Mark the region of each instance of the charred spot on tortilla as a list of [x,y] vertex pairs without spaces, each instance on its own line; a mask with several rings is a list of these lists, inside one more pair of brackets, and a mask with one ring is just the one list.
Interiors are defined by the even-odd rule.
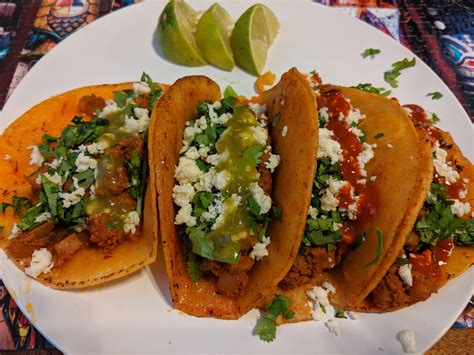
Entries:
[[[3,202],[1,219],[11,226],[9,237],[1,243],[8,256],[28,275],[49,286],[59,288],[74,288],[90,286],[120,277],[136,270],[153,261],[156,255],[155,239],[148,216],[153,208],[149,196],[144,210],[146,192],[148,176],[146,141],[150,111],[149,103],[150,97],[161,95],[162,90],[159,85],[148,81],[146,74],[139,83],[122,84],[80,88],[49,99],[32,108],[10,126],[2,135],[1,140],[8,140],[25,126],[34,131],[34,127],[48,123],[53,115],[55,120],[46,134],[41,137],[27,135],[23,141],[15,140],[19,154],[16,159],[31,174],[18,179],[24,196],[16,196],[13,187],[18,181],[4,183],[12,201],[13,213],[6,213],[9,202]],[[85,260],[89,261],[87,266],[81,265]]]

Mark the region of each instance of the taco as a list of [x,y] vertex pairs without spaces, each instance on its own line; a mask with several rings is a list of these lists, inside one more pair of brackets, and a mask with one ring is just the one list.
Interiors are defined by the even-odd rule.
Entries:
[[151,109],[163,90],[144,73],[140,82],[111,85],[90,86],[77,89],[52,97],[36,105],[11,124],[0,137],[0,168],[1,204],[0,225],[4,226],[0,245],[10,259],[29,276],[48,286],[59,289],[80,288],[97,285],[129,274],[156,260],[156,233],[152,228],[152,216],[156,215],[156,205],[153,200],[154,188],[151,184],[147,190],[147,128]]
[[[313,93],[304,77],[294,69],[283,75],[272,96],[260,103],[238,101],[233,90],[227,88],[222,99],[219,86],[211,80],[202,76],[185,77],[173,84],[162,97],[153,113],[150,133],[151,179],[155,182],[158,195],[159,216],[162,244],[172,300],[176,308],[194,316],[236,319],[251,309],[263,305],[273,294],[273,289],[286,273],[297,251],[290,236],[303,234],[305,216],[308,209],[316,158],[317,127],[313,124],[317,119]],[[267,131],[272,127],[270,136]]]
[[353,308],[362,311],[378,312],[393,311],[427,299],[449,280],[461,274],[474,263],[474,168],[472,163],[464,156],[449,134],[435,127],[428,114],[418,105],[405,105],[405,109],[421,134],[427,137],[431,145],[434,169],[430,189],[425,199],[423,207],[418,214],[416,222],[409,233],[398,235],[403,244],[397,249],[397,259],[390,266],[384,277],[366,299],[360,304]]
[[297,240],[299,252],[289,272],[280,283],[278,292],[290,298],[290,309],[295,315],[290,322],[323,318],[329,295],[331,303],[340,308],[345,308],[358,303],[370,293],[396,259],[403,242],[399,237],[410,232],[428,190],[432,171],[432,160],[429,142],[418,134],[413,124],[401,106],[395,101],[355,89],[322,84],[316,73],[308,77],[316,94],[319,114],[319,138],[316,175],[313,184],[313,193],[304,232],[301,239]]

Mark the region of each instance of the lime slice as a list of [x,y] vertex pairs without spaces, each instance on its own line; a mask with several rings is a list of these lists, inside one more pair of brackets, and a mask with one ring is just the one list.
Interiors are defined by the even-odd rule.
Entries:
[[231,37],[231,45],[234,55],[236,61],[242,68],[255,75],[260,75],[264,67],[267,57],[267,53],[278,33],[279,28],[279,24],[278,20],[271,10],[262,4],[256,4],[245,11],[235,24]]
[[230,45],[230,36],[233,24],[232,19],[225,9],[215,2],[201,17],[197,25],[195,34],[197,44],[205,59],[212,64],[219,68],[230,71],[234,65],[234,61]]
[[165,56],[172,61],[178,64],[189,66],[201,66],[207,64],[200,53],[195,41],[194,34],[197,21],[197,13],[187,4],[181,0],[171,0],[165,7],[159,19],[158,23],[157,32],[161,48]]

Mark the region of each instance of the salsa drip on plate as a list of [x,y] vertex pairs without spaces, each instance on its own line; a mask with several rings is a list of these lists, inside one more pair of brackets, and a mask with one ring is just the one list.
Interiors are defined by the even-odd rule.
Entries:
[[333,269],[340,264],[342,255],[350,248],[360,244],[364,237],[360,232],[368,219],[377,212],[377,195],[373,185],[377,176],[368,176],[365,166],[373,158],[376,145],[365,142],[365,137],[359,126],[359,122],[365,118],[336,88],[322,84],[316,73],[307,78],[316,94],[319,112],[319,136],[317,170],[313,185],[313,192],[300,252],[291,269],[280,285],[284,288],[290,289],[307,283],[325,270]]
[[2,212],[11,207],[19,218],[19,222],[13,225],[6,254],[25,268],[25,273],[34,278],[55,268],[59,268],[83,248],[96,248],[104,253],[104,258],[123,242],[139,238],[142,224],[143,205],[147,176],[147,154],[146,150],[147,132],[151,109],[163,90],[144,73],[140,82],[134,83],[132,89],[114,92],[114,100],[105,100],[92,94],[84,96],[78,101],[78,110],[82,114],[73,118],[71,123],[56,137],[44,134],[39,145],[31,146],[30,165],[35,165],[39,168],[27,178],[32,190],[30,197],[14,196],[12,203],[2,202]]
[[175,172],[176,184],[173,189],[173,199],[179,209],[175,217],[175,224],[181,226],[181,234],[184,241],[188,273],[195,283],[202,277],[217,279],[217,289],[219,293],[229,297],[238,297],[248,282],[248,273],[256,261],[268,255],[267,246],[271,243],[266,233],[272,211],[272,201],[271,197],[272,181],[271,174],[279,163],[279,156],[272,154],[271,140],[268,134],[268,124],[264,105],[254,104],[243,104],[233,100],[236,94],[227,90],[224,100],[213,102],[203,102],[198,105],[198,118],[187,122],[183,137],[183,145]]
[[425,300],[442,286],[450,275],[443,268],[448,262],[453,251],[458,246],[474,246],[474,221],[470,195],[474,176],[463,165],[459,159],[460,154],[454,144],[449,134],[435,127],[432,120],[422,107],[415,105],[404,105],[405,110],[417,127],[429,138],[433,155],[434,174],[431,186],[423,207],[419,214],[413,230],[406,238],[404,249],[381,282],[371,294],[372,300],[377,307],[390,308]]

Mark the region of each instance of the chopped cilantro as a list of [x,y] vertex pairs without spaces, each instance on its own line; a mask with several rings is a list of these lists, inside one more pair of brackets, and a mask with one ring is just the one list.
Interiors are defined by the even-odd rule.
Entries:
[[410,262],[408,258],[398,258],[395,260],[395,264],[398,265],[402,265],[409,264]]
[[281,114],[282,113],[278,112],[274,115],[276,116],[272,119],[271,126],[274,127],[278,124],[281,118]]
[[260,340],[262,340],[266,342],[270,342],[274,340],[276,336],[276,327],[277,329],[276,320],[280,314],[286,319],[290,319],[294,316],[294,312],[290,311],[289,308],[290,300],[286,297],[282,295],[278,295],[271,303],[266,306],[266,315],[261,319],[259,323],[255,329],[255,333],[259,336]]
[[391,91],[386,89],[382,87],[375,87],[370,83],[361,83],[355,86],[351,87],[354,88],[371,93],[377,94],[385,97],[391,94]]
[[429,93],[426,95],[427,97],[431,96],[431,99],[436,100],[438,100],[442,98],[443,96],[443,94],[439,92],[431,92],[433,93]]
[[1,203],[0,204],[0,213],[4,213],[8,207],[13,207],[13,205],[9,203],[3,202]]
[[356,235],[356,239],[352,247],[355,249],[359,247],[366,239],[366,234],[364,233],[360,233]]
[[451,208],[453,202],[446,199],[445,191],[444,187],[438,184],[432,184],[430,190],[430,197],[425,200],[425,208],[429,211],[424,217],[418,220],[414,226],[419,235],[422,242],[435,245],[439,239],[456,239],[458,243],[470,246],[474,244],[474,218],[466,219],[459,218],[453,215]]
[[374,137],[374,138],[378,139],[376,138],[380,138],[384,136],[384,133],[383,132],[379,132],[375,134]]
[[367,49],[366,48],[362,54],[361,54],[364,59],[370,56],[372,58],[374,58],[374,56],[380,53],[381,53],[381,51],[380,49],[368,48]]
[[272,207],[274,217],[278,220],[281,220],[282,216],[282,210],[279,208],[275,206]]
[[374,264],[378,262],[381,256],[382,250],[383,250],[384,238],[380,228],[376,227],[375,229],[378,241],[377,246],[376,252],[376,256],[368,263],[364,266],[369,266]]
[[29,208],[21,217],[20,224],[19,222],[18,226],[23,232],[30,229],[35,225],[35,221],[38,216],[43,212],[45,211],[46,205],[47,204],[41,203],[39,204]]
[[415,57],[411,60],[406,59],[408,58],[404,58],[403,60],[393,63],[392,66],[393,69],[385,72],[384,75],[384,80],[388,83],[389,83],[391,87],[396,88],[398,87],[398,82],[397,78],[401,75],[401,71],[407,68],[415,66],[416,62],[416,58]]
[[345,312],[344,310],[337,310],[335,314],[335,318],[343,318],[347,319],[347,315],[346,317]]
[[140,195],[141,166],[142,162],[138,154],[137,150],[134,150],[131,158],[129,161],[125,161],[124,166],[126,167],[128,174],[130,185],[129,194],[133,199],[137,200]]
[[12,200],[13,204],[14,214],[21,214],[24,208],[28,208],[32,206],[32,202],[26,197],[20,196],[13,196]]
[[440,122],[440,120],[439,116],[435,113],[431,113],[431,122],[435,124],[436,123]]

